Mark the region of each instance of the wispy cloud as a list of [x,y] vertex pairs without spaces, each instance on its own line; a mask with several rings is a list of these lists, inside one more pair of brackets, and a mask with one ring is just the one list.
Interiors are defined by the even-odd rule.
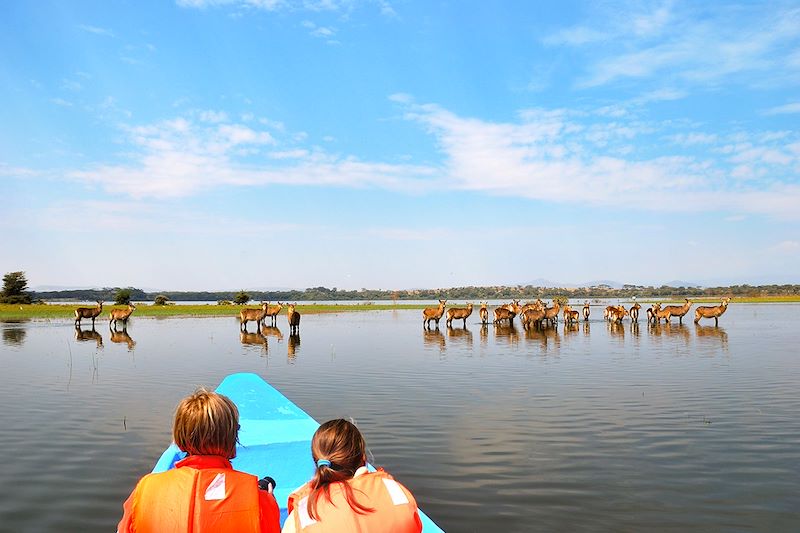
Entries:
[[627,6],[625,15],[593,17],[599,22],[557,30],[543,39],[543,44],[551,46],[570,46],[585,51],[588,66],[576,85],[581,88],[596,87],[620,80],[651,78],[668,71],[671,78],[686,84],[711,83],[742,73],[762,72],[759,82],[782,77],[795,81],[800,65],[792,66],[792,57],[800,43],[800,9],[790,7],[767,9],[760,5],[731,7],[717,5],[704,7],[694,4],[677,6],[669,1],[642,13],[638,3]]
[[[419,123],[431,136],[442,157],[437,165],[396,164],[366,160],[352,154],[333,154],[286,128],[267,131],[256,116],[240,122],[214,110],[194,111],[184,116],[152,124],[124,127],[128,142],[125,161],[98,165],[68,173],[68,177],[136,198],[185,196],[222,186],[267,186],[274,184],[356,188],[377,188],[424,194],[433,190],[464,190],[566,204],[599,206],[659,213],[715,210],[730,216],[750,214],[797,219],[800,194],[797,171],[800,166],[800,138],[791,132],[708,134],[696,131],[672,132],[673,124],[643,123],[634,118],[608,116],[590,111],[580,112],[562,109],[530,109],[520,112],[516,122],[493,122],[460,115],[434,104],[416,104],[410,95],[399,94],[389,97],[401,107],[405,119]],[[643,144],[661,146],[657,153],[650,149],[646,155],[632,147]],[[702,156],[696,153],[698,145],[703,147]]]
[[[451,187],[560,203],[604,206],[655,212],[715,210],[757,214],[797,219],[800,214],[793,205],[800,205],[800,186],[796,173],[800,160],[793,148],[796,139],[773,140],[770,144],[756,144],[756,135],[752,135],[735,150],[725,152],[721,149],[728,140],[683,133],[683,142],[717,143],[720,155],[701,158],[676,150],[647,158],[637,154],[626,155],[618,149],[629,141],[660,133],[616,120],[588,123],[584,115],[579,122],[575,115],[566,111],[533,110],[522,114],[519,123],[494,123],[459,116],[436,105],[406,104],[406,118],[418,121],[434,136],[444,158],[444,171]],[[752,180],[768,173],[772,179],[749,182],[729,179],[747,168],[751,174],[746,177]]]
[[[69,178],[102,187],[109,192],[127,195],[135,198],[188,196],[200,191],[222,186],[266,186],[272,184],[328,186],[337,187],[374,187],[411,191],[424,187],[435,175],[433,169],[423,166],[386,164],[381,162],[364,162],[353,156],[339,156],[297,146],[293,134],[288,133],[280,141],[267,131],[256,129],[241,123],[194,120],[189,116],[143,126],[126,126],[124,130],[128,138],[127,162],[114,164],[103,164],[69,173]],[[210,116],[206,110],[200,116]]]
[[109,37],[116,37],[113,31],[105,28],[88,25],[79,25],[78,28],[86,32]]
[[793,114],[800,113],[800,102],[795,102],[780,106],[774,107],[764,111],[765,116],[766,115]]

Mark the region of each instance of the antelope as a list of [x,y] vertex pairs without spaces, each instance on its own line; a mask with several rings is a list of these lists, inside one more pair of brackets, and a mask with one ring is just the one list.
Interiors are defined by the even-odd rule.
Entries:
[[522,327],[526,330],[530,329],[531,325],[541,329],[544,318],[544,307],[538,304],[532,304],[531,306],[524,310],[520,316],[520,320],[522,321]]
[[127,322],[136,307],[133,303],[129,303],[127,309],[112,309],[109,318],[109,329],[112,329],[112,323],[113,325],[113,329],[116,329],[117,324],[118,320],[123,322],[123,330],[125,330],[127,326]]
[[578,311],[572,310],[570,306],[566,305],[563,310],[563,318],[565,324],[574,323],[578,323],[580,315]]
[[558,315],[560,309],[560,305],[557,300],[553,300],[553,307],[547,308],[544,309],[545,313],[544,319],[548,321],[553,325],[555,325],[555,321]]
[[613,306],[609,313],[609,319],[612,324],[621,324],[624,317],[630,313],[622,306]]
[[488,302],[481,302],[480,304],[481,306],[479,312],[480,319],[482,324],[487,324],[488,322],[488,310],[487,308]]
[[290,335],[295,334],[299,334],[299,326],[301,317],[300,313],[296,311],[296,303],[294,304],[289,304],[288,309],[287,316],[290,329]]
[[641,307],[641,305],[637,302],[630,308],[629,313],[630,317],[633,322],[638,322],[639,316],[639,311]]
[[688,312],[691,307],[692,303],[688,298],[685,298],[685,304],[681,306],[675,306],[673,305],[667,306],[663,309],[670,311],[671,316],[677,316],[679,319],[679,323],[683,324],[682,323],[682,317]]
[[444,313],[446,301],[440,299],[438,308],[425,308],[423,311],[423,324],[425,328],[429,328],[431,320],[433,320],[436,322],[436,326],[438,329],[439,321]]
[[660,323],[660,320],[663,319],[668,322],[671,315],[670,311],[667,309],[662,309],[660,303],[656,303],[658,304],[654,304],[652,308],[648,310],[648,321],[656,324]]
[[696,308],[695,313],[694,323],[697,324],[701,318],[714,318],[715,322],[715,326],[718,326],[718,317],[724,314],[730,301],[730,298],[723,298],[719,306],[700,306]]
[[97,307],[93,308],[80,307],[75,310],[75,326],[79,327],[82,318],[91,318],[92,322],[92,326],[94,329],[95,321],[96,317],[99,316],[102,311],[103,305],[103,301],[97,301]]
[[493,323],[497,324],[506,319],[511,325],[513,322],[513,320],[516,315],[515,311],[511,310],[506,306],[501,306],[494,309],[494,319]]
[[656,311],[660,309],[660,303],[655,303],[657,304],[652,304],[650,308],[648,308],[646,312],[647,316],[647,319],[648,323],[653,323],[654,321]]
[[471,315],[473,308],[473,303],[468,303],[466,308],[451,308],[447,310],[446,326],[450,327],[453,319],[463,319],[463,327],[466,328],[466,319]]
[[261,309],[256,309],[248,308],[240,310],[240,330],[246,331],[248,321],[256,321],[258,330],[260,329],[262,322],[267,314],[268,302],[262,302]]
[[283,304],[279,301],[277,305],[268,305],[267,310],[267,315],[271,320],[271,325],[276,325],[277,317],[281,310],[282,310]]
[[590,312],[590,308],[589,303],[590,302],[586,301],[583,307],[583,315],[584,321],[588,321],[589,320]]

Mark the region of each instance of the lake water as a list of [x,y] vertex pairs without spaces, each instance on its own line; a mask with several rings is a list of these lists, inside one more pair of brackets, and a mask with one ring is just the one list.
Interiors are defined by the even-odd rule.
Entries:
[[598,307],[590,323],[535,332],[492,326],[482,328],[475,313],[464,328],[423,331],[420,310],[304,315],[299,339],[290,338],[284,315],[262,345],[259,336],[241,337],[236,318],[132,319],[127,337],[110,335],[105,321],[77,336],[70,320],[1,323],[0,446],[5,453],[0,476],[0,531],[114,531],[123,501],[168,444],[174,405],[199,384],[214,388],[227,373],[257,372],[315,418],[353,417],[364,433],[375,464],[383,466],[413,491],[423,509],[447,531],[800,531],[800,333],[795,322],[800,306],[732,304],[717,328],[710,322],[656,327],[606,324]]

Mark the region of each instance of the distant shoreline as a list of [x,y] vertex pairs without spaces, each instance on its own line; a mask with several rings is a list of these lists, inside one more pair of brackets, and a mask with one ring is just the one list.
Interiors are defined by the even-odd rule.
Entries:
[[[259,305],[254,302],[247,305],[217,305],[213,304],[195,305],[171,305],[137,304],[133,317],[229,317],[238,318],[240,311],[245,308],[255,308]],[[82,304],[76,303],[59,303],[57,304],[0,304],[0,320],[39,319],[49,319],[74,318],[74,310]],[[299,304],[296,309],[302,314],[307,314],[401,310],[421,310],[430,305],[420,303],[408,304],[400,303],[394,304],[362,302],[355,302],[351,304]],[[730,305],[740,303],[761,303],[765,304],[800,303],[800,295],[784,296],[735,297]],[[103,312],[97,317],[96,322],[107,322],[111,309],[121,309],[125,307],[120,305],[104,305]],[[596,298],[577,298],[570,301],[573,306],[582,306],[587,299],[593,306],[603,304]],[[657,300],[663,303],[684,303],[676,299],[638,298],[639,304],[648,304]],[[713,304],[720,300],[716,297],[692,298],[693,304]],[[451,301],[448,307],[462,305],[467,302],[477,303],[477,299],[460,299]],[[84,319],[83,323],[91,323],[90,319]],[[286,315],[285,307],[280,314]]]

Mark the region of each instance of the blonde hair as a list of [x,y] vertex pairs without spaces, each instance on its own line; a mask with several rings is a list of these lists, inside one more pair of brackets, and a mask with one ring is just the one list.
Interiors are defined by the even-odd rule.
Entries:
[[[317,509],[318,498],[323,495],[331,502],[330,484],[349,480],[354,477],[356,469],[366,464],[366,443],[360,432],[355,425],[345,419],[335,419],[324,423],[317,430],[312,438],[311,449],[314,462],[318,465],[314,476],[309,483],[311,488],[308,500],[308,514],[312,519],[319,520]],[[346,500],[351,509],[359,514],[366,514],[376,510],[358,502],[352,489],[349,484],[345,482],[342,486]],[[319,460],[327,460],[330,464],[317,464]]]
[[190,455],[217,455],[232,459],[236,454],[235,450],[239,426],[239,418],[237,406],[226,396],[200,388],[177,405],[173,427],[173,440],[179,448]]

